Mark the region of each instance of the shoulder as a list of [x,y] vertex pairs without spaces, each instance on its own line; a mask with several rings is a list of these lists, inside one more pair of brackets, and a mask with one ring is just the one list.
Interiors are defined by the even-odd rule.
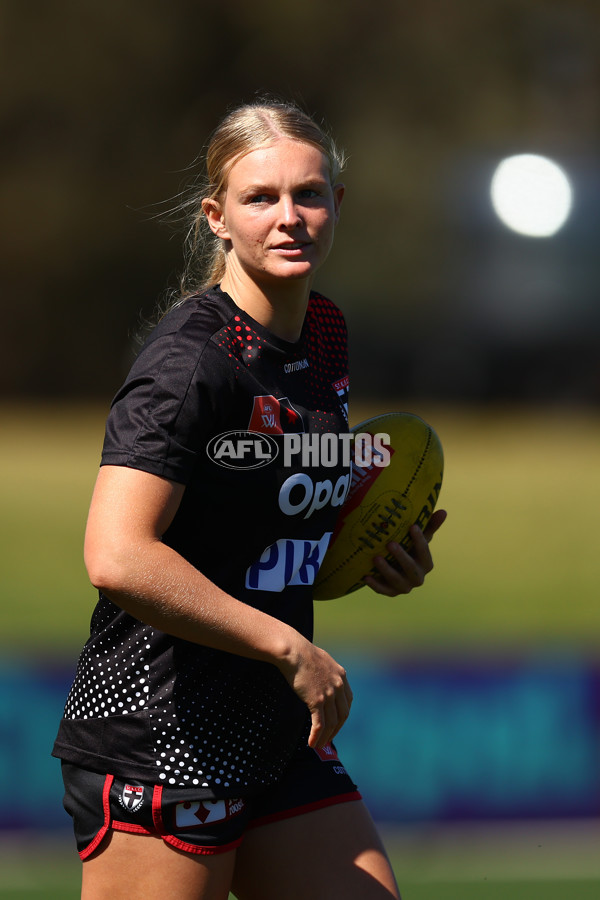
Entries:
[[313,311],[331,314],[342,319],[344,318],[341,310],[333,301],[317,291],[310,291],[308,309]]
[[208,293],[191,297],[165,314],[147,339],[122,386],[113,399],[107,423],[102,460],[104,464],[126,465],[164,476],[181,483],[187,483],[194,466],[197,449],[212,428],[231,393],[234,378],[228,358],[212,339],[228,320],[228,310]]
[[306,319],[307,328],[309,333],[317,333],[333,342],[347,342],[347,327],[343,313],[335,303],[321,294],[313,291],[310,295]]
[[143,351],[158,341],[196,339],[203,337],[207,340],[225,324],[231,317],[231,310],[220,292],[210,290],[200,294],[192,295],[179,301],[164,313],[147,338],[142,348]]
[[170,372],[177,371],[190,375],[207,355],[212,357],[215,345],[212,338],[221,331],[232,317],[231,310],[221,294],[209,290],[204,293],[191,296],[176,304],[164,314],[145,340],[131,369],[130,376],[138,373],[151,371],[157,377],[164,367]]
[[191,420],[195,410],[206,404],[207,400],[229,390],[233,378],[230,361],[213,338],[231,318],[230,309],[220,302],[220,297],[209,291],[204,294],[190,297],[164,314],[146,340],[133,363],[123,384],[113,399],[111,411],[128,409],[128,416],[136,416],[140,421],[151,416],[154,422],[175,420],[184,408],[189,409]]
[[307,315],[315,321],[338,325],[338,327],[342,327],[345,332],[346,326],[344,315],[341,310],[333,301],[321,294],[315,291],[311,291],[307,312]]

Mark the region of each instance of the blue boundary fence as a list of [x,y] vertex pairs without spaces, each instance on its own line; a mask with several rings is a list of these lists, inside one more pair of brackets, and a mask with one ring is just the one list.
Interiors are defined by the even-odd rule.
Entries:
[[455,663],[426,662],[374,667],[358,662],[352,675],[357,694],[356,707],[340,735],[341,754],[349,770],[356,773],[362,791],[377,819],[395,821],[600,816],[600,668],[581,659],[563,660],[488,661]]
[[[340,757],[359,786],[377,820],[397,823],[465,819],[600,816],[600,665],[576,656],[540,659],[394,662],[357,657],[349,659],[343,650],[335,655],[347,668],[356,700],[350,718],[336,741]],[[0,664],[0,829],[60,827],[69,825],[61,804],[60,764],[49,755],[73,669],[21,660]]]

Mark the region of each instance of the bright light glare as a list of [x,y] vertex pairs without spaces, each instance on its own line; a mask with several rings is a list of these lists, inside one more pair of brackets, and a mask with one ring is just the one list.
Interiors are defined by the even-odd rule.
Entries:
[[507,227],[520,234],[533,237],[548,237],[554,235],[565,223],[572,207],[572,190],[568,179],[561,167],[547,157],[531,154],[523,154],[506,158],[498,165],[491,183],[491,198],[494,209],[500,219]]

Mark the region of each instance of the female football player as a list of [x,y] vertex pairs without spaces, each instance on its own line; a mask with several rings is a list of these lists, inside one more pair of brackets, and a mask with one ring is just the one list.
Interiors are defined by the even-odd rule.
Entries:
[[[85,563],[99,597],[53,751],[62,759],[66,808],[72,816],[83,869],[83,899],[226,900],[230,890],[241,900],[380,900],[399,897],[394,876],[371,819],[332,742],[348,716],[353,696],[343,666],[312,642],[312,586],[349,485],[348,463],[306,465],[282,451],[288,436],[347,433],[346,396],[348,380],[345,323],[336,305],[311,289],[314,277],[330,252],[345,188],[338,180],[343,160],[330,137],[293,104],[266,102],[242,106],[228,115],[213,134],[206,156],[207,183],[197,195],[191,223],[189,272],[179,299],[151,333],[112,405],[85,537]],[[413,554],[391,545],[396,567],[376,557],[379,577],[367,579],[374,591],[391,596],[410,592],[433,567],[428,542],[445,517],[438,511],[424,532],[413,526]],[[213,243],[205,276],[190,286],[204,227]]]

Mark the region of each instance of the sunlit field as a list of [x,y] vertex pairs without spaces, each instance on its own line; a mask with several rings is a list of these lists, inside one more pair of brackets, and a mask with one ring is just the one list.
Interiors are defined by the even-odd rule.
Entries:
[[[600,888],[600,865],[597,852],[599,830],[574,828],[571,833],[566,829],[540,823],[540,826],[479,826],[446,830],[432,827],[383,833],[401,889],[403,900],[597,900]],[[16,844],[9,840],[0,850],[0,900],[76,900],[79,896],[80,863],[68,840],[59,841],[56,837],[45,843]],[[344,900],[336,895],[331,884],[331,900]]]
[[[599,582],[597,539],[600,527],[600,417],[588,412],[411,409],[429,420],[438,431],[445,449],[445,478],[439,503],[449,510],[448,520],[432,544],[436,567],[423,588],[409,596],[390,600],[363,589],[346,599],[317,604],[317,640],[323,643],[366,644],[397,651],[436,647],[535,644],[584,646],[592,650],[600,646],[600,618],[597,605]],[[0,502],[3,513],[0,528],[0,562],[5,602],[2,636],[5,647],[42,650],[76,649],[84,636],[95,597],[84,572],[81,549],[87,509],[98,465],[103,433],[104,408],[3,408],[2,414]],[[383,409],[364,407],[354,410],[354,422]],[[231,546],[245,538],[235,532],[235,514],[232,510]]]

